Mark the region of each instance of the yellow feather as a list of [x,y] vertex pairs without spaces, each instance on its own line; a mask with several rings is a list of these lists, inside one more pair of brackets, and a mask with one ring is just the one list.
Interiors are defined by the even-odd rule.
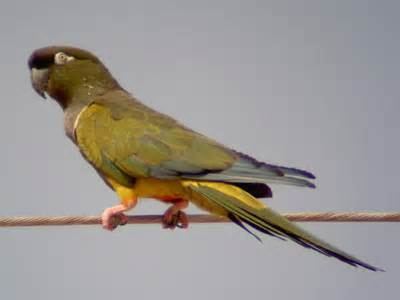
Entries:
[[212,203],[206,198],[192,191],[188,186],[206,186],[212,188],[228,195],[234,197],[250,207],[257,209],[261,209],[265,208],[265,204],[241,189],[235,186],[223,183],[213,182],[202,182],[187,180],[164,180],[152,178],[138,178],[133,187],[126,187],[113,180],[114,179],[107,178],[107,180],[116,192],[118,195],[122,203],[127,205],[133,199],[140,198],[171,199],[184,199],[189,201],[198,207],[211,213],[222,216],[226,216],[227,212],[225,209]]

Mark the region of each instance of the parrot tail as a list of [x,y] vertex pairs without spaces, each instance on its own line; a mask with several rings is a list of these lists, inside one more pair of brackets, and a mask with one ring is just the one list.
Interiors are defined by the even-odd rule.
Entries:
[[244,223],[261,232],[284,240],[289,239],[304,247],[312,249],[327,256],[333,257],[343,262],[355,267],[360,266],[373,271],[384,271],[381,269],[373,266],[360,260],[353,256],[325,242],[304,230],[281,215],[272,210],[263,203],[238,187],[227,184],[215,182],[199,182],[187,181],[186,185],[191,190],[194,200],[207,201],[223,209],[227,212],[227,216],[235,223],[260,240],[261,239],[245,227]]

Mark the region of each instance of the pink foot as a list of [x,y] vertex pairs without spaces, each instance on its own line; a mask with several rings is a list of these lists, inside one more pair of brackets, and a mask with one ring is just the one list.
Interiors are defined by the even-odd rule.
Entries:
[[128,223],[128,218],[123,212],[127,210],[127,209],[128,208],[123,205],[118,205],[105,209],[101,216],[102,222],[102,227],[107,230],[112,231],[120,225],[124,225]]

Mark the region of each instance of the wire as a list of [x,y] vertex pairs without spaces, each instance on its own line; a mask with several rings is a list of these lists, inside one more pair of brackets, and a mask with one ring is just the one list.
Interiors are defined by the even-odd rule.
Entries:
[[[299,213],[288,213],[283,215],[292,221],[301,222],[400,222],[400,212],[301,212]],[[0,217],[0,227],[40,226],[54,226],[77,225],[92,225],[101,224],[101,216],[42,216],[20,216],[18,217]],[[188,215],[189,223],[226,223],[231,222],[229,219],[212,215],[196,214],[194,215]],[[158,215],[140,215],[136,216],[128,216],[128,220],[127,224],[154,224],[162,222],[162,216]]]

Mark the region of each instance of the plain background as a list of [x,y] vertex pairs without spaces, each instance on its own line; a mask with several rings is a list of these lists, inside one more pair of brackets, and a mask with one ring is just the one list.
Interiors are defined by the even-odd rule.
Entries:
[[[63,133],[62,112],[54,100],[43,101],[32,91],[26,59],[35,48],[55,44],[68,44],[92,50],[102,59],[122,85],[150,106],[176,117],[187,125],[228,145],[268,162],[303,168],[314,172],[318,176],[316,190],[274,186],[275,196],[267,202],[278,211],[400,211],[399,196],[399,100],[400,6],[398,1],[191,1],[70,1],[3,1],[0,5],[0,75],[2,94],[0,117],[0,161],[1,167],[0,214],[4,216],[99,214],[104,208],[117,203],[117,197],[103,183]],[[302,225],[321,237],[371,263],[386,269],[386,274],[356,269],[293,244],[265,237],[262,245],[234,225],[194,225],[187,231],[165,231],[159,225],[123,227],[112,234],[94,226],[86,227],[0,229],[0,294],[2,299],[276,299],[393,299],[397,297],[400,272],[399,253],[399,224],[333,224],[316,223]],[[143,201],[134,213],[162,213],[166,207],[154,201]]]

